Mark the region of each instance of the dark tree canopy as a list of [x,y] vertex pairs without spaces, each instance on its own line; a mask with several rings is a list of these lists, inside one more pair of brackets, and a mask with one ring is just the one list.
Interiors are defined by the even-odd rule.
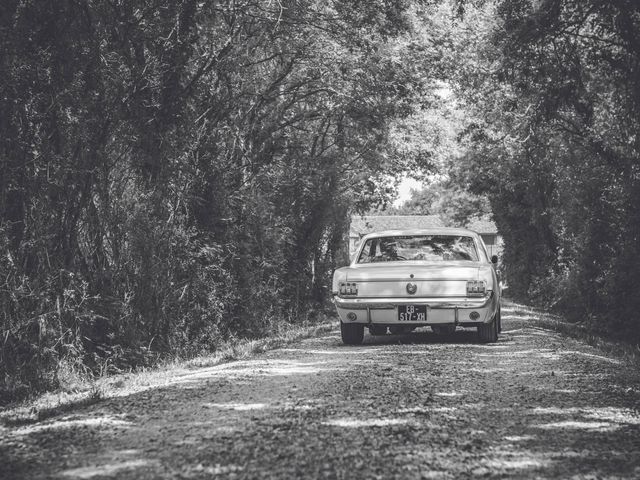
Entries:
[[186,356],[214,350],[224,338],[263,335],[280,322],[301,322],[322,311],[332,270],[345,261],[345,235],[351,213],[379,208],[392,200],[394,176],[438,171],[445,179],[436,202],[428,191],[405,208],[427,213],[437,210],[455,223],[464,223],[476,210],[491,211],[506,243],[504,263],[513,294],[571,310],[575,318],[638,337],[640,261],[640,4],[631,0],[559,0],[237,1],[67,0],[44,2],[5,0],[0,6],[0,305],[2,344],[0,348],[0,388],[10,398],[23,391],[55,387],[65,372],[111,371],[149,364],[166,355]]
[[397,155],[388,137],[393,122],[409,115],[428,92],[430,80],[415,31],[421,2],[283,1],[107,1],[68,0],[52,2],[5,1],[0,9],[0,301],[3,343],[0,349],[0,378],[5,389],[54,387],[63,369],[117,369],[151,362],[159,355],[190,355],[212,350],[229,335],[260,336],[279,321],[304,321],[326,301],[329,276],[345,255],[343,241],[350,212],[389,199],[383,175],[421,167],[419,156]]
[[640,333],[636,312],[640,304],[634,288],[640,284],[640,186],[638,172],[640,160],[640,3],[632,1],[573,0],[499,1],[476,4],[466,2],[459,28],[463,35],[471,25],[484,36],[472,53],[464,46],[469,38],[460,41],[456,58],[465,59],[456,86],[474,113],[462,135],[469,148],[457,168],[474,192],[488,196],[498,226],[506,241],[505,261],[512,293],[520,297],[537,300],[561,309],[575,319],[638,342]]

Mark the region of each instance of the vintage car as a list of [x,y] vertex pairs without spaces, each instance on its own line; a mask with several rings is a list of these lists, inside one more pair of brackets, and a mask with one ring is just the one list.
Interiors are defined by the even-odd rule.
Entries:
[[429,326],[435,333],[443,335],[453,333],[457,326],[477,328],[479,340],[484,343],[497,341],[500,330],[500,287],[494,266],[498,257],[489,258],[485,245],[478,234],[469,230],[454,228],[375,232],[363,237],[350,265],[336,270],[333,275],[332,294],[340,320],[342,341],[348,345],[362,344],[365,326],[372,335],[407,333],[418,327]]

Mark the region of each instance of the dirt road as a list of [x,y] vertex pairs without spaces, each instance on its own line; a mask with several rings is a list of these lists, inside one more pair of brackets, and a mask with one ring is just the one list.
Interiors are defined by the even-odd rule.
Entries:
[[635,367],[561,334],[533,326],[530,312],[503,307],[503,332],[497,345],[475,344],[475,331],[460,331],[444,341],[430,332],[411,336],[366,337],[364,347],[342,347],[338,332],[259,355],[251,360],[183,372],[168,385],[109,400],[40,423],[0,429],[0,478],[55,478],[78,479],[101,478],[416,478],[640,478],[640,417],[635,409],[640,403],[639,375]]

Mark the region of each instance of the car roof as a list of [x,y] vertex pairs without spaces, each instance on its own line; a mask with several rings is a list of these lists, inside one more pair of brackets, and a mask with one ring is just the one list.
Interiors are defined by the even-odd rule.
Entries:
[[474,231],[462,228],[440,227],[435,228],[421,229],[395,230],[390,230],[374,232],[368,234],[363,238],[372,238],[392,236],[434,235],[444,235],[475,236],[479,235]]

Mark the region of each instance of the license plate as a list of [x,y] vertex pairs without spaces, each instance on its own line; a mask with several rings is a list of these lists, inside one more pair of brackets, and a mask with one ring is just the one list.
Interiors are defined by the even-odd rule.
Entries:
[[427,305],[404,305],[398,307],[398,322],[426,322],[427,312]]

